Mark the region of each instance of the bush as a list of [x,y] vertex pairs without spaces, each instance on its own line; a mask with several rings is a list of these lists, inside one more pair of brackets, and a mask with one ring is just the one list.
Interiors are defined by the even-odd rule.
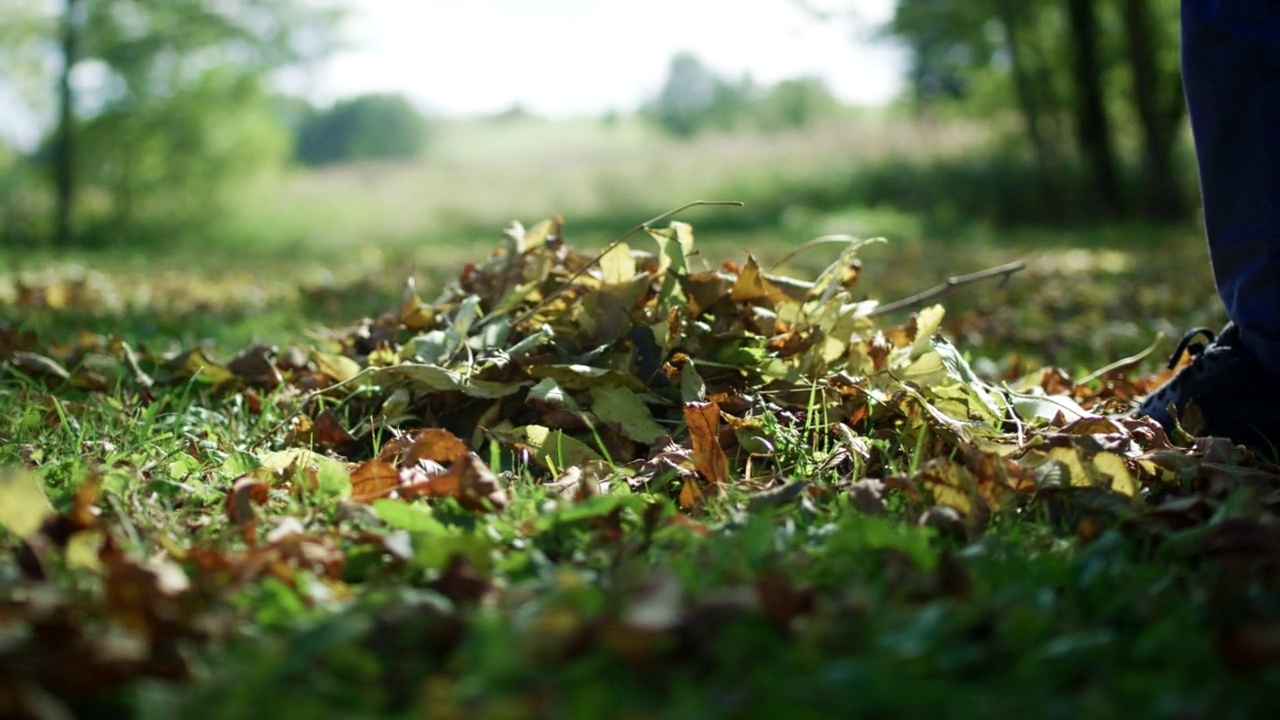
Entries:
[[761,91],[748,75],[736,82],[719,77],[692,53],[679,53],[671,59],[667,78],[659,94],[647,103],[643,113],[668,134],[680,138],[689,138],[708,130],[730,130],[744,126],[773,131],[803,127],[831,114],[840,105],[820,77],[803,77],[784,81]]
[[838,103],[822,79],[814,76],[781,81],[772,87],[758,103],[754,113],[761,128],[771,130],[788,129],[802,127],[829,116],[837,109]]
[[670,135],[681,138],[688,138],[708,129],[733,129],[749,111],[752,99],[751,81],[745,78],[740,84],[733,84],[719,77],[696,56],[688,52],[675,55],[671,60],[666,81],[661,91],[645,108],[645,113]]
[[42,224],[47,214],[41,201],[39,180],[30,162],[0,142],[0,246],[15,247],[35,245],[44,231]]
[[327,110],[313,113],[299,128],[294,157],[306,165],[322,165],[372,159],[413,159],[421,156],[426,147],[427,135],[426,121],[404,96],[396,94],[369,94],[340,102]]

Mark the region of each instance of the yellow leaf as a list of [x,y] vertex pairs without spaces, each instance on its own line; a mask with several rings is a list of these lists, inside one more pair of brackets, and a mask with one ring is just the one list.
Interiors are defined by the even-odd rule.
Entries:
[[599,259],[599,265],[603,274],[603,280],[606,285],[614,285],[627,283],[636,276],[636,264],[631,255],[631,248],[625,243],[617,243]]
[[340,383],[349,381],[362,370],[359,363],[353,359],[340,355],[316,352],[315,357],[318,368],[324,374]]
[[197,347],[184,353],[165,364],[166,368],[178,375],[214,385],[220,385],[236,380],[236,375],[210,358],[201,347]]
[[939,458],[925,465],[914,480],[930,492],[936,504],[950,506],[965,515],[971,514],[974,508],[975,496],[974,481],[968,470],[961,465]]
[[519,440],[529,448],[535,460],[544,466],[553,465],[558,468],[566,468],[584,465],[591,462],[602,460],[601,456],[584,443],[566,434],[560,430],[534,425],[529,425],[515,431]]
[[105,535],[99,530],[77,532],[68,539],[64,552],[65,561],[69,567],[82,569],[97,572],[103,569],[100,554],[105,541]]
[[754,257],[749,254],[746,263],[740,272],[730,294],[732,301],[740,303],[749,303],[764,300],[768,306],[773,306],[793,299],[781,288],[764,275]]
[[47,518],[54,513],[44,492],[40,481],[35,474],[19,468],[0,468],[0,524],[18,538],[26,538],[38,530]]
[[1129,497],[1135,496],[1138,491],[1138,482],[1122,458],[1112,453],[1104,452],[1097,455],[1092,458],[1093,465],[1099,478],[1105,483],[1106,476],[1110,476],[1110,490]]
[[684,222],[674,221],[665,229],[647,228],[648,233],[660,246],[659,265],[659,273],[672,272],[677,275],[687,274],[687,257],[692,252],[694,240],[692,226]]
[[1067,474],[1069,486],[1107,489],[1132,498],[1137,492],[1139,484],[1124,459],[1113,453],[1105,451],[1095,451],[1091,448],[1073,445],[1055,447],[1046,451],[1038,448],[1032,448],[1021,463],[1026,466],[1034,468],[1051,462],[1059,464]]
[[916,321],[916,337],[913,344],[912,355],[917,355],[932,349],[931,340],[938,330],[945,316],[945,309],[941,304],[936,304],[918,311]]

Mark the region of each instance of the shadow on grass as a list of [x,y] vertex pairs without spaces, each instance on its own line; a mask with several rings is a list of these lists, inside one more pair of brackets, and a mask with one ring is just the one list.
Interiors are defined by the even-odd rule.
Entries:
[[246,284],[205,285],[211,279],[197,275],[158,287],[145,288],[146,278],[134,275],[94,274],[92,283],[84,283],[83,277],[67,279],[52,273],[41,286],[25,286],[6,302],[0,302],[0,321],[18,330],[33,332],[43,343],[71,343],[86,333],[120,337],[161,351],[212,343],[216,355],[230,356],[251,343],[308,343],[327,328],[347,328],[363,319],[396,309],[403,291],[403,276],[353,278],[338,282],[289,284],[289,280],[253,284],[252,278],[239,278]]

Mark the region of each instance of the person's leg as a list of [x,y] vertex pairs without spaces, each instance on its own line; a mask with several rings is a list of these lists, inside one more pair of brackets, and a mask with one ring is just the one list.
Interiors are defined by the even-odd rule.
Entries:
[[[1210,257],[1217,287],[1232,322],[1179,373],[1144,399],[1137,411],[1172,431],[1177,416],[1186,431],[1228,437],[1280,458],[1280,444],[1280,0],[1182,0],[1182,54],[1184,87],[1195,141]],[[1179,353],[1201,331],[1192,331],[1179,347]],[[1194,404],[1203,422],[1189,422]]]
[[1208,244],[1217,287],[1231,320],[1239,329],[1243,345],[1266,367],[1280,372],[1280,0],[1182,0],[1184,86],[1196,148]]

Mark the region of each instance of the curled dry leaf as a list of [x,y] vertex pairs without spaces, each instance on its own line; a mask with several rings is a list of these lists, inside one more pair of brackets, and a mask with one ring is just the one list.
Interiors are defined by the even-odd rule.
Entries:
[[424,497],[451,497],[457,499],[462,506],[475,511],[501,510],[507,508],[508,498],[496,476],[475,453],[469,453],[443,471],[434,473],[424,470],[421,465],[401,471],[401,483],[397,491],[403,498]]
[[225,502],[225,510],[229,521],[240,529],[245,540],[251,544],[255,543],[257,539],[255,506],[265,505],[269,498],[270,486],[247,474],[236,480],[228,491]]
[[729,483],[728,459],[719,441],[720,413],[718,405],[713,402],[687,402],[684,406],[684,413],[693,448],[695,466],[707,482],[717,485]]
[[400,483],[400,473],[393,465],[378,458],[373,458],[362,463],[351,473],[352,493],[351,500],[355,502],[370,503],[378,499],[387,497],[394,492]]

